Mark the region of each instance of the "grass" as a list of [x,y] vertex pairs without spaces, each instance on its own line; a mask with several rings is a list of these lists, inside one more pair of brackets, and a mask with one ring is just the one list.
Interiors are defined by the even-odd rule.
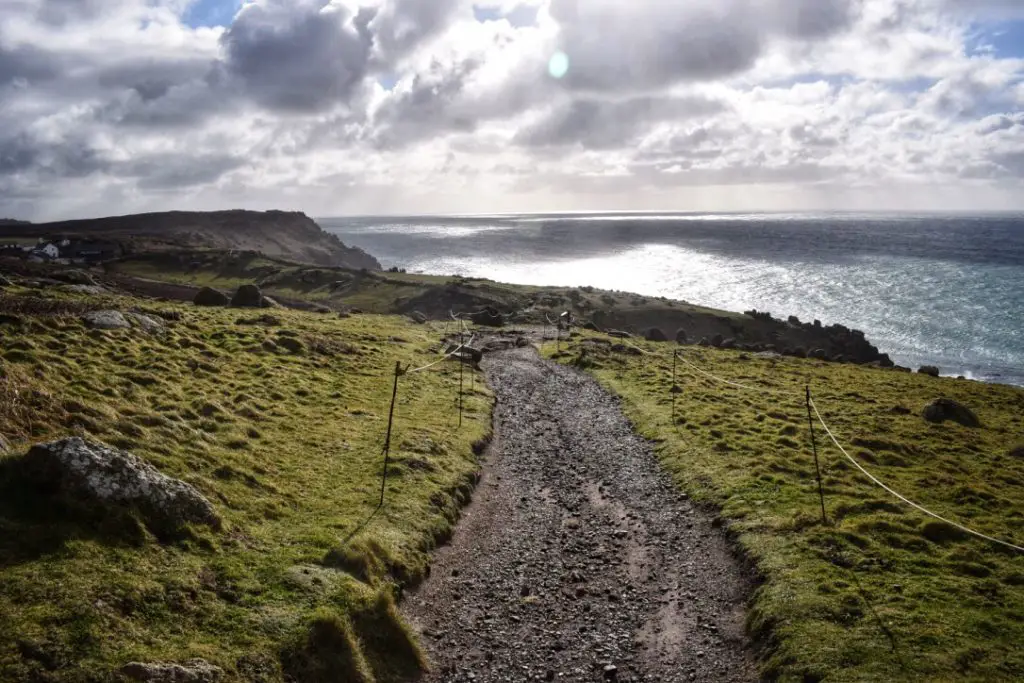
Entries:
[[450,307],[458,311],[476,310],[484,306],[495,306],[505,311],[522,312],[517,321],[544,322],[545,314],[556,318],[563,310],[572,310],[579,316],[591,316],[598,312],[612,313],[610,320],[648,327],[665,319],[686,319],[694,315],[748,322],[743,316],[659,298],[643,297],[628,293],[597,290],[591,287],[575,288],[502,284],[484,279],[402,273],[361,271],[303,265],[269,258],[253,252],[230,253],[213,250],[188,250],[179,252],[142,253],[106,263],[104,267],[111,273],[170,283],[230,290],[247,283],[256,283],[269,294],[321,303],[336,303],[374,313],[393,313],[421,309],[435,317],[446,317]]
[[[1024,442],[1024,391],[1017,388],[791,358],[764,358],[732,351],[636,342],[648,355],[613,352],[606,338],[590,334],[573,339],[560,359],[587,369],[604,385],[622,398],[624,410],[642,434],[654,441],[660,460],[686,493],[717,508],[740,548],[756,565],[764,581],[753,596],[748,626],[763,648],[763,676],[774,681],[985,681],[1024,680],[1024,555],[994,543],[968,536],[901,503],[861,475],[816,428],[828,521],[822,525],[803,389],[809,383],[818,408],[850,455],[891,487],[931,510],[992,536],[1024,545],[1024,458],[1010,453]],[[923,406],[943,396],[970,406],[982,420],[983,428],[971,429],[953,423],[931,424],[921,418]],[[672,350],[678,348],[688,360],[723,378],[788,394],[763,394],[721,384],[679,366],[676,420],[672,420]]]
[[[347,318],[284,310],[272,310],[273,319],[256,321],[263,312],[203,308],[110,296],[102,300],[16,289],[0,296],[0,680],[116,681],[116,669],[131,661],[183,661],[197,656],[225,669],[227,681],[389,681],[407,678],[424,666],[421,653],[394,611],[395,595],[425,574],[431,548],[451,533],[459,508],[468,499],[478,466],[472,449],[490,430],[490,397],[481,382],[468,398],[465,425],[457,430],[452,410],[457,392],[457,367],[451,362],[401,380],[385,506],[376,513],[382,470],[381,453],[395,363],[422,365],[437,358],[440,326],[416,326],[398,317],[358,316]],[[221,532],[196,527],[176,538],[156,538],[131,512],[109,513],[32,489],[21,479],[20,456],[30,444],[76,434],[129,450],[167,474],[195,484],[226,522]],[[99,306],[125,310],[139,306],[169,319],[167,332],[150,336],[139,330],[88,331],[76,313]]]

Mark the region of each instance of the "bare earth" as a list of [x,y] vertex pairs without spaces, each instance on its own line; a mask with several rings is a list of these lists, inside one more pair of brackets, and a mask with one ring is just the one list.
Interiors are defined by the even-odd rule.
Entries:
[[434,666],[429,681],[754,681],[756,671],[743,629],[744,605],[753,583],[708,515],[680,495],[659,467],[648,443],[634,434],[614,399],[583,374],[539,359],[532,347],[487,355],[482,366],[496,395],[495,434],[478,492],[450,544],[437,552],[430,579],[403,601],[403,611],[419,631]]

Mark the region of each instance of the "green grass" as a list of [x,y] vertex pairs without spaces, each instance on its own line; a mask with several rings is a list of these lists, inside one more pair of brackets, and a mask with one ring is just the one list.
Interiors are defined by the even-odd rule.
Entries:
[[[199,656],[225,669],[228,681],[282,681],[287,673],[302,681],[387,681],[407,678],[423,665],[421,653],[394,612],[397,588],[423,577],[431,549],[451,532],[459,507],[467,500],[478,467],[472,447],[490,430],[490,396],[478,381],[461,430],[454,422],[458,367],[451,363],[401,379],[385,507],[373,516],[380,490],[383,443],[394,363],[422,365],[437,358],[440,326],[415,326],[398,317],[358,316],[347,318],[283,310],[271,311],[281,324],[244,324],[265,312],[152,303],[117,297],[77,300],[17,291],[0,299],[0,409],[0,680],[105,681],[128,661],[180,661]],[[53,498],[23,484],[19,457],[30,444],[77,433],[130,451],[168,474],[196,485],[226,522],[221,532],[197,527],[174,539],[157,539],[131,514],[105,514],[77,501]],[[136,305],[180,319],[159,336],[135,330],[89,331],[73,314],[76,306],[126,309]],[[303,344],[300,353],[289,353],[275,341],[290,336]]]
[[[104,264],[108,272],[151,280],[194,286],[209,286],[227,291],[248,283],[257,283],[266,293],[321,303],[336,303],[374,313],[408,312],[420,303],[436,317],[446,317],[449,307],[462,311],[494,306],[504,311],[520,311],[519,321],[543,323],[546,315],[555,317],[566,309],[582,317],[590,317],[599,311],[611,315],[610,320],[640,327],[651,327],[667,320],[689,320],[688,316],[707,316],[749,322],[739,314],[708,309],[684,303],[620,292],[601,291],[591,287],[571,288],[504,284],[484,279],[401,273],[359,271],[303,265],[269,258],[252,252],[229,253],[215,250],[187,250],[179,252],[141,253]],[[669,330],[674,334],[678,324]]]
[[[816,428],[829,523],[821,524],[806,408],[802,393],[808,382],[819,409],[851,456],[894,489],[934,511],[984,533],[1024,546],[1024,459],[1009,452],[1024,443],[1024,391],[1017,388],[789,358],[766,359],[736,352],[633,341],[652,355],[615,353],[589,335],[572,340],[561,360],[586,368],[604,385],[623,398],[623,408],[641,433],[655,441],[659,459],[686,493],[719,509],[728,530],[765,579],[752,599],[749,628],[763,648],[763,673],[767,678],[788,681],[992,681],[1024,680],[1024,555],[994,543],[963,535],[898,501],[860,474]],[[678,366],[677,420],[672,424],[671,391],[672,350],[722,378],[792,393],[779,397],[719,384]],[[931,424],[921,418],[923,406],[943,396],[971,406],[984,425],[978,430],[951,423]]]

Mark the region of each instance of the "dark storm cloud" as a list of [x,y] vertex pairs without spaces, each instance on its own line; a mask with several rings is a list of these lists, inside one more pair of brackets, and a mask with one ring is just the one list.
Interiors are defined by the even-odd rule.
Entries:
[[41,177],[84,177],[94,172],[108,168],[110,164],[102,155],[84,140],[69,139],[58,142],[41,141],[24,132],[19,132],[0,140],[0,176],[17,175],[33,173]]
[[116,175],[124,177],[137,177],[139,189],[165,190],[182,189],[212,183],[231,171],[243,166],[246,162],[243,158],[227,154],[207,153],[190,156],[171,154],[155,155],[141,158],[114,169]]
[[698,97],[637,97],[621,101],[605,101],[593,99],[577,99],[554,109],[538,122],[519,131],[515,139],[515,143],[529,147],[543,147],[581,144],[588,149],[609,149],[618,147],[633,140],[655,123],[667,120],[679,121],[694,117],[711,115],[723,111],[725,107],[720,102]]
[[348,99],[366,75],[371,43],[365,24],[369,17],[365,14],[354,15],[343,7],[305,0],[291,4],[282,0],[269,0],[245,6],[222,38],[227,72],[240,81],[245,94],[264,107],[284,112],[309,112],[323,110]]
[[24,81],[30,84],[36,82],[53,80],[60,74],[61,60],[54,55],[46,51],[30,45],[21,45],[8,49],[0,45],[0,86],[6,85],[16,81]]

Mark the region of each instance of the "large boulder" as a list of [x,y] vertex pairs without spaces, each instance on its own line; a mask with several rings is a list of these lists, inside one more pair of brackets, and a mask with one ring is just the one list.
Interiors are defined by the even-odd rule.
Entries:
[[489,307],[471,315],[470,318],[473,323],[477,325],[495,327],[501,327],[505,324],[504,317],[495,309]]
[[195,305],[208,307],[227,306],[229,302],[229,298],[221,292],[210,287],[203,287],[197,293],[193,301]]
[[91,311],[82,316],[83,320],[87,326],[93,329],[109,330],[116,329],[131,329],[131,324],[122,312],[114,310]]
[[953,400],[943,398],[935,401],[924,408],[923,415],[925,420],[935,423],[941,423],[947,420],[953,421],[967,427],[977,428],[981,426],[981,422],[969,408]]
[[152,683],[215,683],[221,679],[224,673],[222,669],[201,659],[193,659],[182,664],[168,663],[147,663],[131,662],[120,669],[121,674],[131,680]]
[[230,305],[234,307],[241,307],[258,308],[263,307],[263,296],[259,287],[253,284],[240,285],[230,301]]
[[675,339],[678,344],[686,344],[688,340],[687,332],[683,329],[678,329],[676,335]]
[[657,342],[664,342],[668,341],[667,335],[659,328],[655,327],[646,331],[645,337],[648,341]]
[[220,528],[220,520],[210,502],[192,485],[165,475],[149,464],[127,452],[77,437],[73,437],[33,446],[25,457],[25,468],[33,480],[66,494],[103,505],[124,506],[137,509],[148,525],[158,532],[174,531],[189,523],[205,524],[216,528]]
[[938,367],[934,366],[921,366],[918,370],[918,374],[923,374],[934,377],[940,377],[940,371]]

